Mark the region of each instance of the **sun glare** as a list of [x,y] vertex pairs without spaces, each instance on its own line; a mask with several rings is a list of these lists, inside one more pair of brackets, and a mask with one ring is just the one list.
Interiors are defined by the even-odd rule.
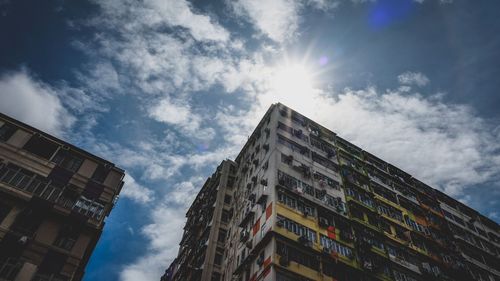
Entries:
[[272,81],[272,87],[275,92],[279,95],[301,95],[309,93],[313,88],[312,78],[309,70],[305,66],[298,64],[293,64],[291,65],[286,65],[277,69],[276,73]]

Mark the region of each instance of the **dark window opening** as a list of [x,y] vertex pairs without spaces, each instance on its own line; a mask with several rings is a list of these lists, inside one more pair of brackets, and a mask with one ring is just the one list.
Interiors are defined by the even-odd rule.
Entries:
[[24,146],[23,149],[24,149],[29,152],[38,156],[46,159],[50,159],[51,157],[56,151],[58,147],[58,144],[53,142],[42,136],[38,135],[33,135],[29,140]]
[[54,240],[54,245],[58,247],[69,251],[72,249],[78,238],[80,233],[80,229],[78,226],[70,224],[66,224],[61,226],[61,228],[55,241]]
[[7,205],[0,201],[0,224],[2,223],[5,218],[10,212],[12,208],[11,206]]
[[42,221],[43,217],[43,212],[41,212],[32,208],[28,207],[18,214],[15,221],[11,227],[12,231],[31,237],[38,228]]
[[76,172],[80,167],[83,162],[83,159],[72,152],[68,150],[62,149],[55,155],[55,156],[52,161],[53,162],[69,171]]
[[92,176],[92,179],[96,181],[101,183],[104,182],[104,181],[109,173],[110,169],[107,166],[99,164]]
[[8,123],[4,123],[1,127],[0,125],[0,141],[1,141],[5,142],[9,140],[12,135],[17,131],[17,127],[13,125]]

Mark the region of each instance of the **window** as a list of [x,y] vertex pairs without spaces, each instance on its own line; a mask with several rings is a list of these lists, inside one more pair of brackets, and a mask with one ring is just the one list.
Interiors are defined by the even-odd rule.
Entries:
[[286,125],[281,122],[278,122],[278,129],[280,129],[290,134],[293,134],[294,129],[293,128]]
[[336,154],[335,148],[331,145],[324,141],[319,138],[318,138],[313,135],[311,135],[310,138],[310,142],[312,146],[317,148],[326,153],[328,158],[331,158],[335,156]]
[[227,233],[227,231],[225,229],[219,228],[218,237],[218,242],[224,243],[226,239]]
[[[92,176],[92,179],[98,182],[103,183],[106,178],[110,170],[106,165],[99,164],[94,172]],[[75,156],[74,158],[75,163],[73,169],[68,169],[71,170],[76,171],[79,167],[83,161]],[[79,160],[81,161],[78,165]]]
[[307,147],[300,145],[295,142],[288,139],[279,134],[278,135],[278,143],[283,145],[289,148],[293,151],[295,151],[307,156],[308,158],[309,156],[309,150]]
[[394,276],[396,281],[416,281],[418,280],[404,273],[394,270],[393,269]]
[[9,140],[12,135],[17,131],[17,127],[13,125],[8,123],[4,123],[4,124],[0,126],[0,141],[1,141],[5,142]]
[[66,250],[69,251],[72,249],[78,238],[80,233],[80,229],[77,226],[69,224],[64,224],[61,228],[55,241],[54,240],[54,245],[58,247]]
[[222,211],[221,220],[222,222],[226,223],[230,221],[231,217],[231,215],[229,211],[223,209]]
[[309,241],[316,242],[317,240],[316,232],[311,229],[300,224],[294,221],[284,217],[278,215],[277,220],[281,222],[283,226],[281,226],[289,231],[294,233],[299,236],[303,236],[307,237]]
[[45,256],[43,260],[39,266],[37,272],[31,281],[40,281],[51,280],[64,281],[68,281],[68,278],[61,275],[59,275],[68,258],[65,254],[50,250],[49,250]]
[[11,206],[7,205],[0,201],[0,225],[2,222],[9,213],[12,208]]
[[215,265],[219,265],[219,267],[222,263],[222,261],[223,255],[221,253],[217,252],[215,255],[214,259],[214,263]]
[[368,195],[363,192],[359,192],[359,191],[352,188],[346,188],[345,190],[347,195],[352,198],[356,200],[369,207],[374,208],[375,206],[374,200],[370,198],[369,195]]
[[12,231],[28,236],[32,236],[38,228],[42,221],[43,217],[43,213],[38,210],[32,209],[34,208],[27,207],[17,215],[15,221],[11,227]]
[[42,136],[34,134],[24,146],[23,149],[24,149],[29,152],[38,156],[46,159],[50,159],[53,154],[54,154],[58,147],[58,144],[55,143]]
[[211,281],[220,281],[221,279],[221,274],[217,272],[213,272],[212,276]]
[[312,154],[312,160],[317,163],[335,172],[338,172],[339,170],[337,165],[333,162],[325,158],[314,152]]
[[349,207],[351,217],[364,221],[364,216],[363,212],[362,212],[358,209],[353,206],[350,205],[350,209]]
[[297,207],[297,203],[295,198],[287,195],[287,194],[283,192],[279,192],[278,195],[278,200],[279,202],[284,204],[291,208],[296,209]]
[[288,257],[289,260],[316,270],[319,270],[319,260],[313,255],[304,252],[294,247],[288,245],[282,242],[278,241],[277,246],[277,251],[278,255]]
[[335,180],[332,179],[321,173],[317,172],[314,173],[314,179],[318,181],[319,181],[320,186],[324,186],[327,185],[333,188],[338,189],[340,188],[340,183]]
[[293,111],[292,110],[291,119],[294,123],[300,124],[298,125],[305,126],[306,124],[305,117],[304,117],[297,113]]
[[278,171],[278,180],[279,184],[291,190],[296,191],[300,193],[305,193],[311,196],[315,196],[314,189],[311,185],[310,185],[295,178],[279,170]]
[[[76,172],[79,168],[83,162],[83,159],[72,152],[68,150],[64,149],[60,149],[57,154],[56,154],[52,160],[52,162],[53,162],[66,169],[72,172]],[[103,172],[99,171],[99,166],[94,173],[93,178],[95,174],[98,179],[102,177],[102,173]]]
[[[382,214],[391,218],[398,221],[403,222],[403,216],[401,211],[389,205],[379,202],[378,203],[378,208],[377,208],[380,214]],[[407,216],[406,219],[409,219]]]
[[324,235],[320,235],[320,245],[338,254],[348,258],[353,258],[353,253],[351,249]]
[[10,185],[14,187],[34,194],[42,198],[50,201],[54,201],[58,197],[61,192],[61,188],[49,183],[47,179],[31,172],[16,165],[9,163],[9,164],[0,168],[0,181]]
[[89,199],[84,196],[80,196],[80,198],[78,199],[73,207],[73,211],[74,210],[89,217],[94,218],[99,220],[102,216],[104,212],[104,205]]
[[291,208],[295,209],[305,214],[306,213],[311,216],[315,216],[316,212],[316,209],[312,206],[306,203],[302,200],[299,200],[294,196],[289,195],[282,190],[278,190],[278,202],[286,205]]
[[231,189],[234,187],[235,179],[235,177],[231,176],[228,177],[227,186],[230,190]]
[[224,199],[224,203],[226,204],[230,204],[232,199],[232,197],[230,195],[226,194],[225,193]]

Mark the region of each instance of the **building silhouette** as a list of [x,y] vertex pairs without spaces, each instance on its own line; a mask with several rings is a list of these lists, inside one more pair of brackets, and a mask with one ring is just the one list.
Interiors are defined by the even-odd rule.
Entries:
[[473,280],[500,281],[500,228],[498,224],[456,200],[414,178],[409,174],[349,142],[322,126],[282,104],[273,104],[254,131],[234,162],[226,159],[207,181],[187,213],[187,220],[178,255],[163,276],[161,281],[174,280],[178,281],[197,280],[209,281],[230,280],[254,281],[263,280],[293,281],[329,280],[346,281],[390,280],[403,281],[429,280],[468,281]]
[[124,171],[108,161],[0,113],[0,280],[30,281],[58,281],[81,280],[87,263],[104,228],[104,218],[108,216],[116,201],[123,184]]

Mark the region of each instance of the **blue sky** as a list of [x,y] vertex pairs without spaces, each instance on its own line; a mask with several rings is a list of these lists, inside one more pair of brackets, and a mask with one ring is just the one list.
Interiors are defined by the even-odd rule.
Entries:
[[107,221],[105,230],[88,266],[85,280],[157,280],[177,252],[187,207],[206,178],[221,160],[234,157],[271,103],[281,101],[365,149],[400,167],[427,183],[470,205],[496,221],[500,221],[500,61],[500,5],[497,1],[439,0],[192,0],[134,0],[68,1],[0,0],[0,111],[54,134],[116,163],[127,171],[126,183],[118,204]]

